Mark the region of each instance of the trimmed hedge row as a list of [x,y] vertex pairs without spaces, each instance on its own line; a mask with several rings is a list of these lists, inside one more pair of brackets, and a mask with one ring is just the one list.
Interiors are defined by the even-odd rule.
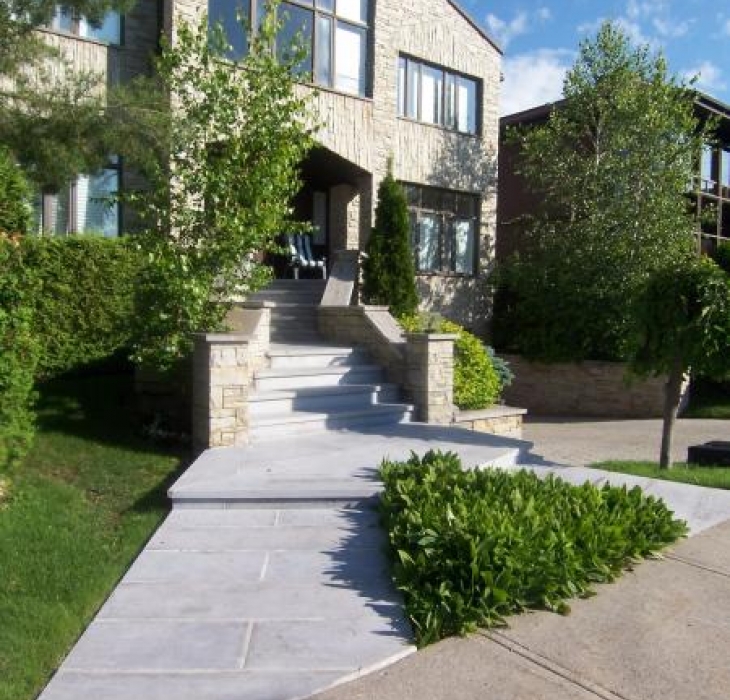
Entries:
[[110,239],[94,236],[74,236],[65,238],[48,238],[26,237],[22,242],[25,265],[37,283],[33,329],[40,345],[40,352],[37,377],[43,379],[57,375],[79,366],[106,358],[118,350],[129,346],[134,316],[134,298],[137,277],[140,269],[140,259],[130,239]]
[[14,467],[26,452],[33,436],[33,385],[35,380],[46,379],[77,367],[106,358],[129,344],[134,315],[135,282],[140,265],[139,257],[131,242],[90,236],[54,237],[41,238],[3,235],[0,239],[0,472]]
[[33,389],[39,353],[39,344],[33,330],[34,306],[38,284],[24,263],[23,249],[19,240],[0,233],[0,474],[15,467],[22,458],[32,442],[34,417],[33,412],[34,394]]

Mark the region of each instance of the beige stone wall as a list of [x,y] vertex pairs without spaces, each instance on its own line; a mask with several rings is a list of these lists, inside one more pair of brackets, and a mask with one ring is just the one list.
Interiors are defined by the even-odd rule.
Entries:
[[520,439],[522,435],[523,420],[526,410],[504,406],[495,406],[495,407],[483,410],[467,411],[459,411],[456,416],[454,422],[456,426],[474,431]]
[[411,400],[415,404],[417,420],[432,424],[450,425],[453,421],[455,412],[453,400],[454,352],[455,335],[441,334],[407,334],[406,353],[406,369],[405,384]]
[[527,408],[531,414],[544,415],[625,418],[653,418],[662,416],[665,378],[638,379],[628,377],[626,365],[621,363],[593,362],[551,364],[531,363],[516,355],[504,355],[515,375],[514,383],[504,390],[504,399],[509,404]]
[[193,447],[196,452],[215,447],[233,447],[247,444],[249,423],[248,400],[251,355],[248,340],[246,336],[209,334],[196,336],[193,355],[192,427]]

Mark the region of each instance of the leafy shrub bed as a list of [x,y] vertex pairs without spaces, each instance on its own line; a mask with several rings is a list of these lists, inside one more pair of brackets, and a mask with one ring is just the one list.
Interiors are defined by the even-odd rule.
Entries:
[[462,326],[434,314],[404,315],[398,320],[406,332],[423,332],[457,334],[454,349],[454,402],[457,407],[464,410],[476,410],[489,407],[499,401],[503,387],[511,381],[512,374],[504,360],[499,360],[499,373],[493,354],[478,337],[465,330]]
[[414,626],[418,645],[426,645],[449,635],[466,633],[476,628],[503,624],[506,616],[532,607],[565,613],[569,611],[568,598],[589,596],[594,583],[613,581],[638,558],[650,555],[686,534],[686,524],[675,520],[663,502],[643,494],[640,489],[572,485],[552,476],[543,480],[527,470],[511,473],[498,470],[464,470],[457,455],[430,452],[422,458],[414,456],[406,462],[383,462],[380,471],[386,488],[380,502],[394,560],[393,574],[397,587],[404,593],[407,612]]

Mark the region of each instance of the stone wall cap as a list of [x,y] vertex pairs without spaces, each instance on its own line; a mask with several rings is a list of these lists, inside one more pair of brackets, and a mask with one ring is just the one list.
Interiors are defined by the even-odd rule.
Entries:
[[253,342],[256,339],[251,334],[245,333],[194,333],[193,337],[195,341],[222,344],[237,344]]
[[412,339],[434,341],[454,341],[458,338],[458,334],[431,333],[425,332],[410,333],[405,333],[405,335],[408,340]]
[[456,422],[471,420],[509,417],[518,416],[523,416],[528,413],[528,409],[512,407],[501,405],[497,405],[485,409],[475,410],[458,410],[455,419]]

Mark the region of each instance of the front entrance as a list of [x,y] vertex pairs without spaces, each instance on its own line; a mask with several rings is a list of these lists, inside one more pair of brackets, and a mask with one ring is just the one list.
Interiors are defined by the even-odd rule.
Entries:
[[[316,261],[325,261],[327,273],[331,269],[335,254],[339,250],[358,246],[362,224],[369,230],[369,200],[361,216],[360,205],[361,194],[369,189],[371,179],[369,174],[336,154],[324,148],[319,147],[312,150],[301,166],[303,186],[292,202],[295,220],[311,224],[312,232],[309,237],[312,258]],[[287,232],[283,232],[282,241],[285,253],[272,262],[276,278],[293,278],[294,274],[293,256],[288,254]],[[313,267],[299,267],[298,276],[302,278],[322,278],[322,269]]]

